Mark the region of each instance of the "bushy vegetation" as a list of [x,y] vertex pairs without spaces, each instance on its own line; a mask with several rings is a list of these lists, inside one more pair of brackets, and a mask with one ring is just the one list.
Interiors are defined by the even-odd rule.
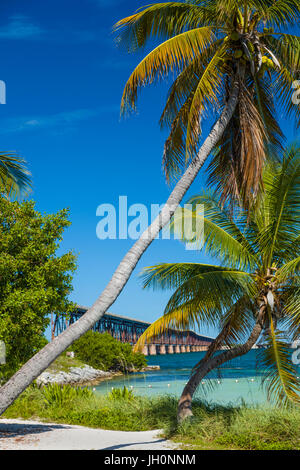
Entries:
[[123,400],[127,401],[134,400],[135,398],[133,394],[133,391],[128,389],[125,385],[123,388],[124,389],[117,388],[113,388],[111,392],[108,394],[108,398],[111,400]]
[[44,396],[44,400],[47,405],[54,406],[63,406],[67,403],[73,402],[74,400],[79,399],[92,398],[93,392],[86,387],[81,388],[79,387],[72,387],[68,385],[64,385],[62,386],[58,384],[54,383],[47,386],[48,387],[43,387],[42,392]]
[[43,215],[36,211],[34,201],[12,202],[4,198],[0,198],[0,338],[6,345],[6,364],[0,366],[0,382],[6,380],[39,350],[47,343],[44,334],[50,321],[49,317],[50,313],[69,312],[74,309],[74,304],[68,300],[69,295],[72,290],[72,274],[76,268],[76,259],[72,251],[58,256],[57,252],[65,229],[70,226],[67,210],[62,210],[55,214],[49,215]]
[[[195,401],[193,409],[195,418],[190,422],[184,422],[183,426],[178,426],[176,418],[177,410],[177,398],[171,396],[151,397],[140,397],[131,395],[131,399],[128,399],[129,394],[120,390],[112,395],[104,396],[88,392],[70,391],[71,386],[60,387],[63,398],[57,398],[56,386],[40,388],[32,386],[25,391],[5,413],[3,417],[28,419],[37,418],[47,421],[107,429],[129,431],[142,431],[154,429],[163,429],[166,437],[177,442],[180,447],[192,449],[238,449],[261,450],[300,450],[300,409],[261,408],[231,407],[212,405],[199,401]],[[73,399],[67,399],[70,393]]]
[[147,362],[144,355],[140,353],[134,353],[130,344],[123,344],[115,339],[107,333],[101,334],[93,331],[89,331],[71,345],[70,350],[74,351],[78,359],[91,366],[98,369],[119,371],[126,372],[135,369],[139,370],[147,365]]

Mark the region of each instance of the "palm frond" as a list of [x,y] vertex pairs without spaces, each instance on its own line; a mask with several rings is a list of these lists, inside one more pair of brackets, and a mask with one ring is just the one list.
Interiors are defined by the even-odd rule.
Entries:
[[147,7],[142,7],[134,14],[119,21],[115,25],[113,29],[119,33],[116,41],[121,44],[125,44],[131,51],[144,46],[149,38],[167,39],[180,34],[190,29],[194,29],[200,26],[211,25],[211,18],[209,15],[209,10],[206,10],[203,5],[195,4],[192,2],[171,2],[157,3]]
[[[276,276],[280,282],[284,282],[293,277],[298,277],[299,279],[300,271],[300,256],[297,257],[286,263],[282,266],[280,268],[277,272]],[[299,246],[295,248],[299,251],[297,252],[300,253],[300,246]]]
[[31,189],[31,182],[30,173],[26,167],[26,161],[14,152],[0,152],[0,193],[10,197],[15,197],[24,194],[28,193]]
[[266,135],[265,147],[269,157],[273,158],[278,155],[283,151],[284,135],[280,127],[275,108],[272,81],[268,76],[265,75],[261,77],[256,76],[254,81],[255,91],[255,95],[254,99],[261,118],[263,122]]
[[298,91],[295,89],[296,75],[291,72],[286,66],[282,66],[280,70],[275,77],[274,81],[273,90],[274,94],[277,98],[278,105],[283,111],[287,117],[294,117],[296,127],[300,127],[300,104],[295,100],[293,95]]
[[215,109],[218,104],[218,97],[222,87],[224,86],[223,78],[228,68],[225,58],[227,50],[227,44],[222,44],[217,50],[206,67],[200,78],[191,103],[187,122],[186,141],[186,161],[192,160],[196,153],[199,140],[201,125],[201,119],[204,112],[209,109]]
[[[260,367],[264,367],[267,371],[264,383],[265,383],[269,396],[274,397],[278,405],[283,404],[287,405],[290,403],[300,404],[299,386],[295,370],[291,361],[291,356],[290,351],[284,337],[283,333],[275,330],[272,318],[270,318],[270,326],[266,340],[267,348],[262,350],[260,358]],[[266,379],[270,379],[267,384]]]
[[282,294],[281,299],[284,306],[283,311],[283,319],[282,323],[283,327],[288,333],[292,340],[299,340],[300,334],[300,304],[299,300],[300,296],[300,291],[299,276],[295,279],[299,282],[295,285],[284,287]]
[[196,275],[184,282],[178,287],[169,300],[165,310],[166,313],[180,310],[184,306],[190,310],[190,315],[200,315],[202,311],[211,312],[211,316],[218,316],[231,307],[241,296],[246,295],[252,298],[255,294],[255,286],[252,278],[248,273],[241,271],[227,269],[223,268],[222,270],[218,269],[214,271],[209,271]]
[[272,48],[275,55],[279,60],[282,66],[286,68],[296,77],[300,70],[300,36],[284,33],[280,33],[276,34],[272,33],[263,36],[268,45]]
[[124,90],[121,103],[121,111],[124,112],[135,109],[138,89],[144,85],[153,83],[155,79],[164,77],[171,72],[179,73],[182,69],[190,64],[198,54],[212,43],[215,38],[212,27],[207,26],[195,29],[180,34],[167,40],[152,51],[142,60],[131,75],[126,84]]
[[247,212],[240,207],[233,209],[232,204],[224,205],[220,205],[219,193],[216,191],[206,190],[202,194],[194,196],[187,201],[187,204],[190,204],[195,207],[203,204],[205,217],[224,230],[244,247],[249,253],[250,263],[242,268],[254,269],[259,263],[259,256],[257,256],[256,240],[258,233],[258,228],[253,220],[249,220]]
[[256,6],[259,13],[258,21],[264,21],[265,24],[269,26],[281,27],[285,25],[290,25],[297,24],[299,17],[299,4],[298,0],[274,0],[270,1],[263,1],[259,3],[261,4]]
[[[206,252],[212,256],[217,258],[226,266],[236,267],[239,269],[245,269],[256,266],[257,260],[252,251],[249,251],[249,247],[242,238],[236,238],[237,234],[230,233],[227,229],[229,225],[223,227],[214,222],[209,213],[203,216],[194,210],[190,210],[186,207],[183,209],[179,209],[175,212],[171,224],[171,228],[183,242],[199,244],[199,248],[203,245]],[[185,224],[192,227],[203,226],[203,230],[185,234],[184,229]]]
[[291,242],[299,235],[300,223],[299,215],[300,211],[300,149],[297,145],[292,145],[288,149],[283,157],[283,161],[282,165],[273,165],[266,169],[264,177],[265,192],[264,199],[264,210],[265,228],[261,230],[260,239],[260,244],[261,248],[265,253],[265,261],[269,267],[273,261],[281,260],[283,255],[289,247]]
[[255,307],[249,296],[242,296],[224,315],[221,320],[220,329],[222,329],[225,325],[229,325],[228,326],[227,332],[221,345],[225,345],[228,347],[232,347],[239,343],[243,343],[246,337],[250,337],[249,336],[254,326],[255,320],[255,313],[256,315]]

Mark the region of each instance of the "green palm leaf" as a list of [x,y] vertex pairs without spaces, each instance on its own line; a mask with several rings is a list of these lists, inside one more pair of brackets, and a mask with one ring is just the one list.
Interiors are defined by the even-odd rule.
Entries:
[[130,109],[135,109],[138,88],[150,84],[157,78],[161,78],[172,72],[177,72],[181,70],[192,62],[197,54],[203,50],[211,44],[215,37],[212,27],[204,26],[204,27],[191,30],[180,34],[174,37],[169,39],[157,47],[144,58],[131,75],[125,87],[121,104],[121,110],[124,112]]
[[[278,405],[281,404],[287,405],[290,403],[300,404],[299,385],[296,376],[296,372],[291,362],[290,351],[282,333],[275,330],[272,318],[270,318],[270,327],[267,338],[266,337],[267,348],[262,351],[261,357],[260,366],[266,368],[267,372],[265,382],[269,396],[274,397]],[[270,381],[267,383],[267,378]]]
[[31,184],[30,173],[27,169],[25,160],[20,157],[14,152],[0,152],[0,193],[12,197],[18,196],[22,193],[25,194],[29,192],[31,188]]

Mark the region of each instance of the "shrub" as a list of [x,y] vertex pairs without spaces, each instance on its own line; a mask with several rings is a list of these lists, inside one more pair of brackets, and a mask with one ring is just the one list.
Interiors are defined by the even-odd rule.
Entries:
[[76,341],[72,345],[70,349],[74,351],[80,360],[95,368],[105,370],[111,370],[127,372],[132,370],[133,368],[138,370],[147,365],[147,363],[144,355],[140,353],[133,353],[131,345],[119,342],[107,333],[101,334],[93,331],[89,331]]
[[85,399],[93,397],[93,392],[86,388],[73,387],[69,385],[63,385],[63,386],[56,384],[51,384],[43,388],[42,391],[44,398],[45,403],[50,406],[61,406],[72,401],[76,399]]
[[128,389],[125,385],[123,389],[115,388],[109,393],[108,398],[111,400],[122,400],[129,401],[134,399],[134,396],[132,390],[128,390]]

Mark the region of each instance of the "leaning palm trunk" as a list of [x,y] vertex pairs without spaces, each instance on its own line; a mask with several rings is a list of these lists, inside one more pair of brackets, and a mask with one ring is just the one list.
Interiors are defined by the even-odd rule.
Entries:
[[222,136],[235,110],[239,94],[239,79],[235,78],[230,97],[219,118],[201,147],[197,155],[174,188],[161,212],[124,257],[105,289],[90,309],[75,323],[70,326],[53,341],[46,346],[28,361],[0,390],[0,414],[4,412],[25,389],[64,351],[76,340],[91,328],[105,313],[117,298],[123,289],[140,258],[160,231],[169,221],[207,158]]
[[[178,415],[177,413],[178,421],[180,422],[189,417],[193,416],[192,409],[191,410],[193,396],[201,381],[208,373],[225,363],[235,358],[248,353],[257,341],[263,329],[262,312],[258,317],[254,327],[247,341],[243,344],[238,346],[212,357],[211,354],[207,354],[199,364],[196,370],[191,376],[183,391],[178,404]],[[213,346],[211,350],[216,350]]]

